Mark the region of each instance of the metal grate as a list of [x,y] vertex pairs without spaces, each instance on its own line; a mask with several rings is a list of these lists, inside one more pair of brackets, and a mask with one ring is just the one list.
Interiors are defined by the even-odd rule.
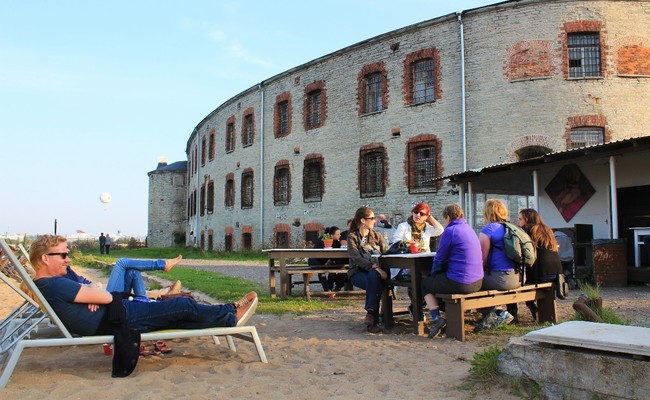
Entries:
[[582,127],[572,129],[571,134],[571,148],[577,148],[587,146],[602,144],[604,143],[604,129],[600,127]]
[[226,153],[234,151],[235,141],[235,129],[234,124],[231,123],[227,125],[226,134]]
[[320,126],[321,122],[321,91],[317,90],[309,93],[308,98],[308,124],[311,128]]
[[235,196],[234,181],[230,179],[226,181],[225,190],[225,207],[234,207]]
[[241,203],[241,208],[252,208],[253,204],[253,173],[246,173],[242,174]]
[[290,247],[289,240],[289,233],[287,232],[276,232],[275,238],[276,242],[276,247],[279,248],[288,248]]
[[435,145],[431,144],[422,145],[412,148],[412,162],[414,174],[413,175],[413,184],[412,188],[417,191],[435,189],[435,181],[437,169],[437,157]]
[[576,33],[568,35],[569,77],[597,77],[601,76],[600,59],[600,54],[599,33]]
[[208,214],[212,214],[214,210],[214,182],[209,182],[207,188],[207,212]]
[[274,201],[275,205],[288,205],[290,200],[289,195],[289,183],[290,175],[288,167],[280,167],[276,169],[275,173],[274,192]]
[[434,101],[434,67],[432,58],[424,60],[418,61],[412,64],[412,79],[413,85],[412,89],[413,93],[413,104],[420,104]]
[[306,162],[305,160],[303,182],[303,186],[304,202],[322,201],[322,166],[320,160],[311,160]]
[[361,197],[370,197],[383,196],[385,192],[384,187],[384,157],[382,152],[378,151],[373,151],[361,155],[360,192]]
[[289,124],[288,101],[283,101],[278,104],[278,135],[285,135],[289,133],[289,129],[288,126]]
[[368,113],[382,111],[382,80],[381,73],[374,73],[366,76],[365,79],[365,94],[366,108],[365,112]]
[[242,146],[249,146],[253,144],[253,116],[251,115],[246,115],[244,121],[244,127],[243,140]]

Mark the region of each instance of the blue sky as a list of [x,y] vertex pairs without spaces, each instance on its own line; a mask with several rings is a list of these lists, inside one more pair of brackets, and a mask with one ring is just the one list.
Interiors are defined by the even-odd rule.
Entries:
[[[171,162],[186,160],[185,149],[191,131],[205,116],[234,95],[274,75],[363,40],[399,28],[447,14],[495,3],[497,1],[383,0],[248,2],[212,0],[189,1],[24,1],[0,0],[0,152],[1,156],[0,235],[52,233],[56,218],[60,234],[74,234],[77,230],[139,236],[147,233],[148,172],[155,169],[161,155]],[[112,201],[105,205],[98,200],[101,192],[111,193]]]

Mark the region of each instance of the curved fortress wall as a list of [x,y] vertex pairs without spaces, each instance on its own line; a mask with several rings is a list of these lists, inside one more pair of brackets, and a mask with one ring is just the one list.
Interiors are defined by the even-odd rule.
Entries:
[[[454,14],[399,29],[351,46],[268,79],[225,102],[198,124],[188,140],[186,235],[188,244],[208,249],[238,249],[274,246],[300,246],[324,226],[336,225],[345,230],[346,221],[360,205],[368,205],[397,223],[407,217],[413,201],[427,201],[437,217],[446,204],[459,201],[457,194],[433,179],[464,170],[522,158],[579,145],[583,139],[607,141],[646,134],[650,125],[649,105],[650,49],[650,4],[642,1],[510,1],[465,12],[460,15],[464,36],[465,100],[462,95],[460,23]],[[463,101],[466,107],[466,146],[463,152]]]

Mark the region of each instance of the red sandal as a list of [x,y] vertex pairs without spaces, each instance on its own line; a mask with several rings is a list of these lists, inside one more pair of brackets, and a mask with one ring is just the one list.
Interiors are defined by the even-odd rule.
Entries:
[[166,345],[166,344],[163,340],[153,341],[153,349],[159,353],[165,354],[169,353],[173,350],[172,349]]

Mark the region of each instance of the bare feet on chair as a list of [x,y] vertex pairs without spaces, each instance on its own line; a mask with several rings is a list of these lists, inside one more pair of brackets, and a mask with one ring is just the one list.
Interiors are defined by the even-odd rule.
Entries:
[[169,259],[165,261],[165,272],[169,272],[173,267],[182,261],[182,255],[180,255],[173,259]]

